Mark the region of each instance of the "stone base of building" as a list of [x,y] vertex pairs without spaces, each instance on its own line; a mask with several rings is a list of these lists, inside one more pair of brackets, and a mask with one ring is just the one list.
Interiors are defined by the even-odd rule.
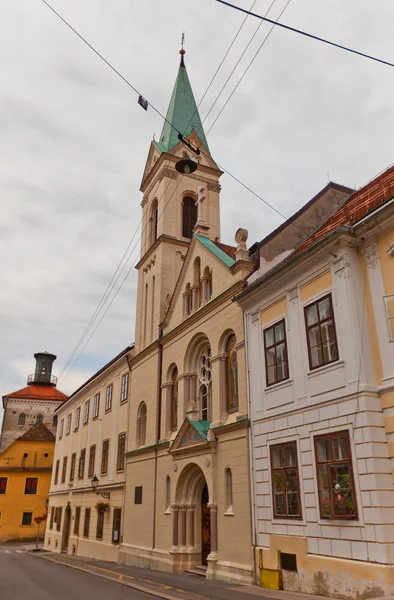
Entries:
[[[364,600],[394,595],[394,565],[380,564],[358,560],[331,557],[308,553],[306,538],[297,538],[289,536],[271,535],[271,548],[261,547],[255,547],[256,557],[257,575],[262,587],[270,587],[275,588],[275,583],[271,586],[272,582],[278,582],[278,588],[283,590],[330,597],[347,600],[351,599]],[[286,554],[284,562],[290,563],[291,570],[284,569],[281,563],[281,553]],[[278,576],[274,578],[276,572]]]
[[[126,544],[122,544],[119,549],[118,563],[172,573],[181,573],[194,567],[201,564],[201,553],[188,550],[184,551],[166,551],[158,549],[152,549]],[[238,564],[219,560],[217,555],[215,556],[210,555],[208,558],[207,579],[216,580],[232,583],[245,584],[253,584],[253,571],[251,566]]]

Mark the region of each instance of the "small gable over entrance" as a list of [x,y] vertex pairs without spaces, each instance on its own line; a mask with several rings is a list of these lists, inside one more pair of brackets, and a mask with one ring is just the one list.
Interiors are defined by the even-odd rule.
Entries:
[[178,432],[178,433],[173,442],[170,449],[170,453],[201,445],[204,445],[212,441],[215,441],[215,436],[210,430],[210,421],[201,420],[197,421],[192,421],[187,417]]

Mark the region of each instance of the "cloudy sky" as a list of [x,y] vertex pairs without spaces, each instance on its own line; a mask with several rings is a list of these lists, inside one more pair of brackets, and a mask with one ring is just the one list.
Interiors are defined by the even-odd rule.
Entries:
[[[138,105],[136,95],[39,0],[2,0],[0,7],[0,179],[2,206],[0,217],[0,260],[2,279],[0,290],[0,396],[24,386],[26,376],[34,370],[33,352],[47,350],[58,355],[54,373],[59,375],[88,323],[140,221],[140,182],[152,134],[160,135],[162,120],[151,108],[146,114]],[[280,29],[275,29],[208,136],[213,158],[289,217],[331,180],[358,188],[393,162],[393,125],[394,69],[352,55]],[[186,66],[198,102],[241,23],[243,15],[211,0],[51,0],[51,5],[113,63],[152,104],[165,113],[177,72],[181,31],[186,31]],[[280,20],[291,25],[394,62],[394,2],[387,0],[292,0]],[[59,388],[68,393],[134,339],[136,271],[132,271],[85,350]],[[225,175],[222,179],[222,240],[232,244],[235,231],[240,225],[249,229],[249,243],[259,240],[281,222],[280,218],[255,197]],[[203,119],[260,22],[250,16],[199,110]],[[269,24],[262,25],[204,125],[207,131],[268,32]],[[276,19],[288,0],[275,0],[268,16]],[[257,0],[254,11],[264,14],[273,0]],[[253,0],[236,0],[237,4],[248,9]],[[125,272],[137,259],[138,243]],[[129,250],[138,242],[138,232]]]

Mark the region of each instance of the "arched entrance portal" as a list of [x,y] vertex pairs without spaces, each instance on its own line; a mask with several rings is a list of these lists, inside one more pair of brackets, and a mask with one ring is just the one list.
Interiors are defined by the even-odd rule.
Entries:
[[193,463],[186,466],[181,473],[177,483],[175,498],[175,502],[172,506],[173,510],[173,545],[171,551],[178,570],[188,569],[197,565],[207,565],[209,556],[217,553],[217,534],[216,505],[212,504],[208,485],[202,470],[197,464]]
[[71,509],[69,504],[68,504],[65,510],[65,515],[63,529],[62,539],[61,550],[63,553],[67,553],[68,549],[69,539],[70,533],[71,513]]
[[207,558],[211,551],[211,522],[209,506],[208,507],[209,500],[208,487],[205,483],[202,493],[201,502],[201,523],[202,527],[201,532],[201,561],[203,565],[207,565]]

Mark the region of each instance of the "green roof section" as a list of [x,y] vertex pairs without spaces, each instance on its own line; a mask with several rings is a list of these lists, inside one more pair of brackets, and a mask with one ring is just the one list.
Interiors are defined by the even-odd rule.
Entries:
[[207,432],[209,431],[211,423],[210,421],[202,420],[194,421],[190,420],[187,416],[187,418],[189,422],[193,427],[201,436],[206,442],[207,440]]
[[209,250],[227,266],[231,267],[235,264],[235,260],[227,254],[220,248],[209,238],[200,235],[194,234],[194,235],[199,241],[201,243]]
[[153,142],[160,152],[169,152],[179,143],[178,132],[181,132],[185,138],[193,131],[195,131],[208,152],[210,152],[203,128],[201,120],[190,83],[182,55],[181,62],[172,95],[159,141]]

